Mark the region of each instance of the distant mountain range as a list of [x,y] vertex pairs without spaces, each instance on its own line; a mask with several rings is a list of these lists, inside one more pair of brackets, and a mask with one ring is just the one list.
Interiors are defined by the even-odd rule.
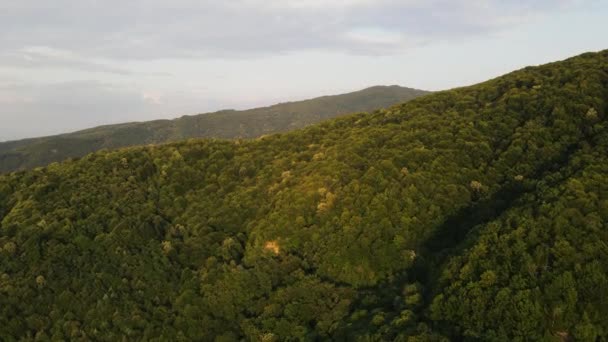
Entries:
[[350,113],[370,111],[404,102],[429,93],[425,91],[397,86],[375,86],[363,90],[345,94],[322,97],[301,101],[283,103],[271,106],[246,110],[225,110],[212,113],[184,116],[171,120],[159,120],[102,126],[66,134],[0,143],[0,173],[26,169],[41,166],[71,158],[81,157],[91,152],[106,148],[111,149],[136,145],[155,144],[192,138],[253,138],[268,134],[287,131],[300,128],[331,118]]

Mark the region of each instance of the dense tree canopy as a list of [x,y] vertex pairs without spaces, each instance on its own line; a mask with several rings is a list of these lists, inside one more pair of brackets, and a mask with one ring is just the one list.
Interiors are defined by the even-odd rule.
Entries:
[[608,51],[586,54],[556,63],[520,70],[482,84],[429,95],[392,108],[335,119],[297,131],[250,140],[200,140],[93,153],[81,159],[0,177],[0,339],[5,340],[235,340],[386,340],[411,341],[484,340],[509,341],[540,340],[568,340],[595,341],[608,339],[608,66]]

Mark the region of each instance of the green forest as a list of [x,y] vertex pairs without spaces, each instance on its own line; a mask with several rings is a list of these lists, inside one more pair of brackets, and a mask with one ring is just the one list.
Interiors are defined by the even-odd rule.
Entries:
[[0,173],[29,169],[47,165],[53,162],[60,162],[70,158],[78,158],[101,149],[110,149],[149,144],[156,144],[195,138],[221,138],[225,139],[250,138],[297,129],[328,119],[355,112],[375,110],[404,102],[429,93],[421,90],[396,86],[375,86],[358,91],[339,95],[326,96],[300,101],[282,103],[271,106],[244,110],[224,110],[218,112],[184,116],[171,120],[158,120],[101,126],[75,132],[53,136],[4,142],[0,142]]
[[473,86],[434,93],[385,109],[328,120],[299,130],[251,139],[193,139],[174,143],[99,151],[75,160],[0,176],[0,340],[47,341],[471,341],[608,341],[608,49],[537,67],[528,67]]

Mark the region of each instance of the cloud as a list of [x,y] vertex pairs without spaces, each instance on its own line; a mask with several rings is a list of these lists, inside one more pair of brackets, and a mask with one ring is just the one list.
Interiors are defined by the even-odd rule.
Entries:
[[100,72],[121,75],[131,75],[135,73],[123,68],[116,67],[80,56],[71,51],[54,48],[46,46],[25,46],[15,51],[8,51],[0,54],[0,61],[4,65],[9,65],[14,67],[29,68],[43,68],[48,67],[68,69],[92,72]]
[[152,104],[159,105],[163,103],[162,96],[162,95],[156,92],[143,91],[141,95],[143,100],[147,102]]
[[[352,54],[377,55],[393,54],[426,42],[453,38],[465,39],[470,36],[490,33],[513,26],[533,16],[574,5],[582,0],[542,0],[531,2],[516,0],[424,0],[246,0],[214,1],[176,0],[172,1],[150,0],[123,1],[61,0],[42,2],[35,0],[23,0],[0,3],[0,52],[15,54],[32,47],[45,47],[50,50],[33,52],[46,54],[48,59],[72,61],[73,56],[112,59],[204,58],[227,57],[239,58],[307,50],[326,50]],[[81,64],[75,60],[80,67],[104,71],[105,66],[97,64]],[[119,69],[107,68],[105,72],[124,72]],[[38,56],[29,54],[22,57],[30,64],[29,58]],[[52,54],[57,51],[63,51],[60,55]]]

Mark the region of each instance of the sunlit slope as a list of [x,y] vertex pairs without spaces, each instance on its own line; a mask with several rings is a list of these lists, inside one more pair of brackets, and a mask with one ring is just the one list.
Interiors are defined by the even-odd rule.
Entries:
[[606,127],[608,88],[608,51],[581,55],[561,62],[520,70],[481,84],[425,96],[389,109],[335,119],[293,132],[244,141],[193,140],[172,144],[93,153],[82,159],[27,172],[0,176],[0,339],[31,338],[117,340],[341,340],[496,340],[606,340],[608,273],[608,134]]

